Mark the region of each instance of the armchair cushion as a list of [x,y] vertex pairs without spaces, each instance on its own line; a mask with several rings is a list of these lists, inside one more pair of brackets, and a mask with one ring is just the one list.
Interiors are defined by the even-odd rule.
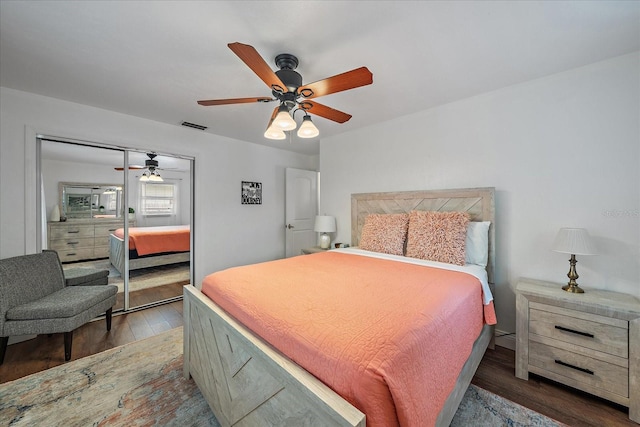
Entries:
[[76,286],[80,285],[83,286],[106,285],[108,282],[109,271],[105,269],[101,270],[88,268],[76,268],[63,271],[66,283],[66,286]]
[[64,318],[72,317],[87,310],[116,295],[118,286],[112,285],[104,286],[75,286],[67,287],[40,299],[9,309],[6,314],[6,320],[32,320],[41,319]]

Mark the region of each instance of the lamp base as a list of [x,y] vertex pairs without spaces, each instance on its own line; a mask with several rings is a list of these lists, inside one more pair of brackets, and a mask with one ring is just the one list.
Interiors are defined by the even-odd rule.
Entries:
[[584,293],[584,289],[580,288],[576,281],[580,277],[577,273],[576,268],[577,261],[575,257],[575,254],[571,254],[570,263],[570,268],[569,272],[566,276],[570,279],[567,285],[563,286],[562,289],[568,292],[573,293]]
[[580,285],[574,284],[568,283],[568,284],[562,287],[562,289],[568,292],[573,293],[584,293],[584,291],[583,289],[578,286]]
[[320,248],[324,249],[328,249],[330,246],[330,236],[326,233],[322,233],[320,236]]

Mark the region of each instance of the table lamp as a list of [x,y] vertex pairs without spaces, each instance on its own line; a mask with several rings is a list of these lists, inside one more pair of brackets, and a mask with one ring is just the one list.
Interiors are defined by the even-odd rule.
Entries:
[[576,281],[579,277],[576,270],[576,255],[592,255],[596,254],[595,248],[588,234],[586,229],[580,228],[561,228],[556,237],[552,249],[555,252],[571,254],[570,263],[570,269],[567,275],[570,279],[567,285],[563,286],[562,289],[568,292],[575,293],[584,293],[584,290],[580,288]]
[[331,237],[326,233],[335,232],[336,230],[336,222],[335,217],[323,215],[324,216],[316,216],[315,220],[314,231],[322,233],[320,237],[320,248],[324,249],[328,249],[330,247]]

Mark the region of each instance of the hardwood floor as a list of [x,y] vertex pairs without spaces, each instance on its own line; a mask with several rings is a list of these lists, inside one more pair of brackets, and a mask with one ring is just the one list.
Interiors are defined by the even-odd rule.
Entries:
[[[129,306],[133,308],[176,297],[182,295],[182,287],[190,282],[186,280],[180,282],[158,286],[151,288],[133,291],[129,293]],[[124,309],[124,293],[118,293],[116,303],[113,309],[115,311]]]
[[[639,426],[628,420],[628,412],[626,408],[539,377],[531,375],[529,381],[524,381],[515,377],[515,355],[513,351],[497,346],[495,351],[488,349],[472,382],[478,386],[571,426],[588,427]],[[104,318],[85,325],[74,332],[72,360],[74,360],[134,341],[158,334],[183,325],[182,312],[182,300],[172,303],[113,317],[112,331],[107,334]],[[31,340],[9,346],[4,363],[0,368],[0,384],[65,363],[62,334],[55,334],[50,337],[43,335]]]
[[629,420],[627,408],[532,374],[530,374],[528,382],[515,377],[515,352],[497,345],[495,350],[487,350],[485,355],[472,381],[476,385],[528,408],[571,426],[582,427],[600,427],[637,426],[639,425]]
[[[182,314],[182,300],[126,314],[114,315],[112,319],[112,328],[110,332],[106,332],[106,323],[103,318],[86,324],[74,331],[72,349],[72,361],[138,340],[146,338],[183,325]],[[0,383],[6,382],[59,365],[64,364],[64,354],[63,334],[39,335],[34,339],[14,344],[8,346],[4,362],[0,367]]]

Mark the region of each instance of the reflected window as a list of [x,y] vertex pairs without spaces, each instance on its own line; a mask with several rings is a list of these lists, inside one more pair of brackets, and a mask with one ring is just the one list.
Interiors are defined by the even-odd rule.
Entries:
[[140,199],[140,206],[141,214],[147,216],[176,215],[177,195],[177,189],[175,185],[170,183],[161,183],[141,182]]

